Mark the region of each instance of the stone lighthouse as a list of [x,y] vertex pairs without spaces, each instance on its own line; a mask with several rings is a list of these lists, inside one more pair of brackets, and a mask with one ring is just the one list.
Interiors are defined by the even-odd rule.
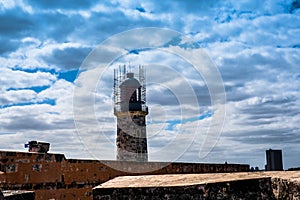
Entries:
[[126,66],[122,66],[114,70],[114,114],[117,118],[117,140],[116,138],[117,152],[116,159],[122,161],[135,161],[144,162],[148,161],[147,145],[146,130],[146,116],[148,113],[148,108],[146,104],[145,71],[143,66],[139,66],[139,74],[135,77],[134,73],[127,71]]

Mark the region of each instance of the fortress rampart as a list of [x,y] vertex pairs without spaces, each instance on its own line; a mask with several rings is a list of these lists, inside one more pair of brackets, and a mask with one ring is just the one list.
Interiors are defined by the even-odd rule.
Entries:
[[110,199],[130,199],[134,200],[145,199],[159,199],[163,200],[174,199],[193,199],[197,200],[202,199],[217,199],[222,200],[235,199],[250,200],[248,199],[273,200],[289,200],[287,199],[294,200],[299,199],[300,187],[300,171],[275,171],[271,172],[249,172],[231,173],[203,174],[187,174],[165,175],[133,176],[129,176],[117,177],[94,188],[93,191],[93,200]]
[[[150,175],[169,174],[211,173],[228,172],[242,172],[249,171],[249,165],[237,164],[216,164],[194,163],[186,163],[144,162],[114,161],[108,161],[72,159],[66,159],[64,154],[40,153],[24,152],[0,151],[0,190],[31,190],[35,191],[36,199],[78,199],[92,199],[92,188],[113,178],[120,176],[152,174]],[[140,171],[139,174],[134,172]]]

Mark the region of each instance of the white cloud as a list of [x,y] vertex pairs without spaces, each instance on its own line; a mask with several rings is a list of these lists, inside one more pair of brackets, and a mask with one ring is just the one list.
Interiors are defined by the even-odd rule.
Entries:
[[48,72],[43,72],[39,71],[32,73],[30,73],[18,70],[14,70],[7,68],[0,68],[0,72],[2,76],[0,77],[0,81],[1,89],[4,90],[11,88],[17,88],[15,89],[22,88],[27,88],[37,86],[46,86],[50,85],[57,79],[56,76]]
[[37,93],[32,90],[9,90],[11,91],[6,91],[2,93],[1,92],[2,99],[1,97],[0,104],[2,105],[6,105],[18,103],[24,103],[31,102],[32,100],[36,101],[36,99]]
[[[150,150],[157,153],[177,135],[179,129],[186,136],[181,145],[187,145],[192,140],[192,145],[179,160],[184,161],[198,160],[199,149],[204,141],[211,118],[200,120],[200,135],[193,139],[193,129],[199,121],[185,121],[178,123],[182,116],[178,104],[184,110],[185,119],[210,111],[214,112],[209,94],[210,89],[207,84],[205,67],[201,75],[185,60],[174,54],[178,45],[182,48],[191,48],[190,43],[179,38],[171,41],[172,35],[154,32],[149,29],[136,35],[115,38],[109,41],[103,41],[113,35],[133,28],[148,27],[165,27],[181,31],[198,42],[192,45],[203,46],[210,57],[219,69],[225,86],[227,98],[227,115],[224,131],[214,149],[201,161],[210,162],[248,162],[263,169],[264,159],[264,150],[270,148],[282,148],[286,159],[286,167],[299,166],[300,162],[291,158],[298,155],[297,144],[299,136],[299,88],[299,30],[300,22],[297,8],[291,12],[292,1],[268,0],[263,2],[257,1],[211,1],[207,2],[181,1],[148,2],[116,1],[103,3],[81,2],[63,2],[50,5],[46,2],[36,2],[33,6],[24,1],[1,1],[1,18],[0,33],[2,45],[0,49],[0,67],[1,103],[7,105],[0,109],[1,133],[1,144],[10,143],[7,149],[20,149],[19,144],[31,139],[50,140],[55,151],[78,157],[114,158],[115,152],[107,150],[115,147],[115,118],[112,112],[112,66],[106,68],[102,77],[98,67],[111,61],[116,65],[130,63],[134,66],[145,65],[147,69],[148,104],[150,108],[148,131]],[[102,41],[107,48],[102,52],[95,51],[89,56],[102,54],[88,62],[84,62],[78,78],[74,84],[59,78],[59,72],[77,69],[90,50]],[[134,49],[162,45],[168,43],[165,48],[127,52]],[[189,96],[192,92],[185,90],[188,86],[195,90],[196,100],[191,103]],[[150,154],[150,158],[165,160],[169,158],[167,153],[163,156],[156,154]],[[48,99],[55,99],[55,106],[42,101]],[[101,155],[92,155],[101,149],[105,153]],[[31,87],[44,87],[42,92]],[[82,120],[75,128],[74,120]],[[170,152],[176,147],[167,145],[171,149],[164,149]],[[20,102],[29,104],[20,107]],[[123,57],[114,60],[119,54]],[[74,98],[76,107],[72,107]],[[201,105],[194,106],[195,101]],[[80,146],[79,150],[72,145]],[[89,144],[84,147],[81,143]]]

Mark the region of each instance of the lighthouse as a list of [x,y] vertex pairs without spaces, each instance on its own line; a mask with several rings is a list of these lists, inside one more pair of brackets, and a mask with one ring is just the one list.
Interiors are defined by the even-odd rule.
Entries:
[[130,161],[147,162],[148,160],[147,144],[146,125],[146,116],[148,113],[148,108],[146,105],[145,71],[143,66],[139,66],[137,76],[132,72],[128,72],[125,65],[114,70],[114,114],[117,118],[117,136],[116,140],[117,152],[116,159],[120,161]]

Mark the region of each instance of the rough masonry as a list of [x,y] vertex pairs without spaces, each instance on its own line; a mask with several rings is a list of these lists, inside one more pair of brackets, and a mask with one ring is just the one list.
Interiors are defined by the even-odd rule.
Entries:
[[279,199],[290,200],[300,200],[300,171],[292,171],[288,172],[259,172],[237,173],[196,174],[166,175],[158,175],[122,177],[118,177],[111,180],[98,186],[93,189],[93,200],[108,200],[129,199],[134,200],[145,199],[193,199],[197,200],[220,199],[233,200],[237,199],[242,200],[256,199],[265,200]]

